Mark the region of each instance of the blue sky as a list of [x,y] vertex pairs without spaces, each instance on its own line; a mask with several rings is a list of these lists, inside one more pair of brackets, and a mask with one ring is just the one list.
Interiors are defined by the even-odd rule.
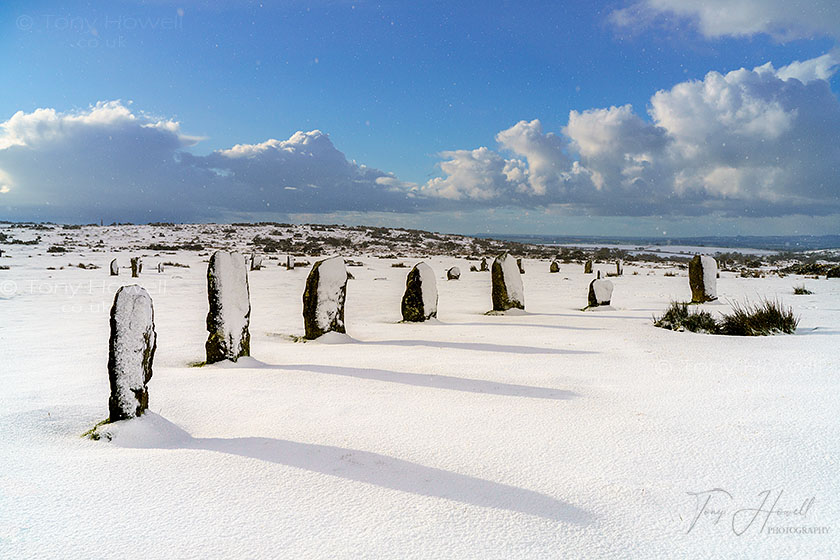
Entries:
[[[831,2],[741,2],[662,0],[595,2],[238,2],[160,2],[4,2],[0,8],[0,124],[0,181],[0,219],[107,220],[203,220],[280,219],[377,223],[466,232],[650,234],[666,231],[676,235],[840,232],[837,136],[840,9]],[[700,137],[684,127],[710,119],[722,125]],[[729,75],[722,91],[710,71],[723,75],[743,68],[752,75]],[[751,164],[770,151],[796,160]],[[742,96],[733,108],[720,103],[733,92]],[[704,151],[719,141],[739,149]],[[795,61],[815,61],[810,68],[787,67]],[[694,92],[680,92],[678,85],[694,83]],[[263,147],[229,152],[235,144]],[[770,61],[773,71],[752,72]],[[714,4],[727,5],[724,19]],[[261,145],[271,138],[285,143]]]

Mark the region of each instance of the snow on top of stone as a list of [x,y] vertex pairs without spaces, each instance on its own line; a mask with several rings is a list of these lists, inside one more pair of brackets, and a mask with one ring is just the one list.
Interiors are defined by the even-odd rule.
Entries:
[[612,281],[605,279],[596,279],[592,284],[595,296],[599,304],[611,301],[611,298],[614,287]]
[[114,310],[115,332],[113,337],[116,378],[116,387],[121,410],[133,410],[136,406],[136,400],[132,389],[141,388],[145,384],[143,362],[147,345],[145,336],[149,333],[149,346],[154,347],[156,336],[153,329],[153,306],[152,299],[146,290],[137,284],[120,287],[115,297]]
[[524,288],[519,268],[514,257],[507,253],[505,253],[500,260],[508,297],[512,301],[518,301],[524,305]]
[[436,285],[436,280],[434,270],[428,264],[421,262],[416,265],[420,276],[423,305],[423,312],[425,316],[429,316],[437,311],[438,293]]
[[701,261],[703,276],[704,289],[706,296],[712,299],[717,299],[716,283],[717,277],[717,266],[716,261],[713,257],[705,255],[700,256]]
[[216,251],[215,256],[215,274],[219,300],[221,322],[231,345],[231,350],[236,356],[241,351],[239,347],[241,335],[247,324],[250,308],[246,258],[241,254],[222,251]]
[[316,320],[319,326],[324,329],[328,328],[336,314],[339,306],[340,291],[347,281],[347,273],[343,257],[335,256],[322,261],[318,269],[318,278]]

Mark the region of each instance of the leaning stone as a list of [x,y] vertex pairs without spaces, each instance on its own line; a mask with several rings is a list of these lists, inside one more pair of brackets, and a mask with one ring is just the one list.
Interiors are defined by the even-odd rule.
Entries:
[[494,259],[491,272],[493,311],[505,311],[512,308],[524,309],[524,290],[521,275],[514,259],[507,252]]
[[130,259],[131,265],[131,273],[132,277],[139,277],[139,275],[142,271],[142,262],[141,257],[133,257]]
[[249,331],[250,313],[249,288],[246,263],[245,258],[240,254],[221,251],[216,251],[212,256],[208,265],[207,280],[209,310],[206,320],[206,327],[209,335],[205,345],[207,364],[226,360],[237,361],[239,357],[250,355],[250,335]]
[[164,266],[163,262],[159,262],[157,268],[158,273],[163,273],[164,271]]
[[692,294],[692,303],[701,303],[717,299],[716,283],[717,275],[717,264],[714,258],[710,256],[697,254],[689,263],[688,272],[690,286]]
[[333,257],[316,262],[308,275],[303,296],[303,314],[306,339],[315,339],[330,331],[345,333],[344,314],[344,308],[346,296],[346,286],[348,277],[344,262],[341,257]]
[[113,276],[118,276],[119,274],[119,268],[117,259],[113,259],[110,264],[110,275]]
[[555,260],[551,262],[550,267],[550,273],[559,273],[560,271],[560,265],[558,261]]
[[447,279],[450,280],[458,280],[460,277],[461,273],[459,267],[455,266],[450,268],[447,271]]
[[407,276],[406,287],[401,306],[403,320],[410,322],[421,322],[437,316],[438,295],[434,271],[430,266],[421,262],[414,266]]
[[613,284],[610,280],[598,278],[592,281],[589,286],[588,301],[589,307],[597,307],[603,305],[610,305],[613,288]]
[[519,270],[520,274],[525,274],[525,272],[521,258],[517,258],[516,261],[517,266]]
[[110,333],[108,371],[111,391],[109,401],[109,421],[113,422],[140,416],[148,407],[148,391],[147,384],[152,376],[152,368],[156,345],[156,334],[154,326],[154,314],[152,298],[142,287],[135,285],[121,287],[116,294],[110,314]]
[[479,268],[474,265],[470,265],[470,272],[479,272]]

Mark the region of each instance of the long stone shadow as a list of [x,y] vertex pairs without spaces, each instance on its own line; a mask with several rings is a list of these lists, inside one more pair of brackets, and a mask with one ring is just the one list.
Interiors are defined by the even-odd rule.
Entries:
[[[471,505],[517,512],[565,523],[583,525],[591,522],[591,514],[568,503],[537,492],[423,465],[377,453],[360,450],[262,437],[226,438],[194,438],[179,427],[159,416],[147,413],[150,417],[143,429],[147,438],[122,437],[126,432],[116,434],[114,444],[127,447],[205,450],[255,459],[289,466],[345,479],[423,496],[445,499]],[[158,432],[163,436],[156,441],[152,432]]]
[[424,374],[374,369],[304,364],[288,365],[273,365],[265,364],[258,367],[283,370],[309,371],[321,374],[337,375],[365,379],[425,387],[482,394],[554,400],[567,400],[577,397],[577,393],[567,390],[495,382],[435,374]]
[[361,344],[370,345],[396,346],[415,347],[422,346],[436,348],[447,348],[485,352],[511,353],[518,354],[557,354],[561,355],[582,354],[593,354],[598,353],[593,351],[579,350],[566,350],[562,349],[512,345],[503,345],[488,343],[466,343],[446,341],[404,340],[386,340],[384,341],[360,341]]
[[520,327],[531,328],[529,327],[566,330],[587,331],[605,330],[603,328],[597,327],[582,327],[562,325],[550,325],[534,324],[494,322],[478,323],[480,322],[467,322],[465,323],[447,323],[447,325],[456,326],[498,327]]

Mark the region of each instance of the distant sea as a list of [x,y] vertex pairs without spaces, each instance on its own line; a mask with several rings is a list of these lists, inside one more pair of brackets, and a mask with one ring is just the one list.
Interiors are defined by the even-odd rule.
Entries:
[[682,237],[669,238],[659,237],[563,236],[539,235],[478,234],[474,237],[497,239],[523,243],[576,247],[616,247],[629,250],[642,251],[651,248],[658,252],[670,250],[676,252],[689,252],[695,248],[705,248],[711,252],[734,251],[738,249],[753,249],[749,252],[778,252],[789,251],[794,252],[840,248],[840,235],[804,236],[728,236]]

